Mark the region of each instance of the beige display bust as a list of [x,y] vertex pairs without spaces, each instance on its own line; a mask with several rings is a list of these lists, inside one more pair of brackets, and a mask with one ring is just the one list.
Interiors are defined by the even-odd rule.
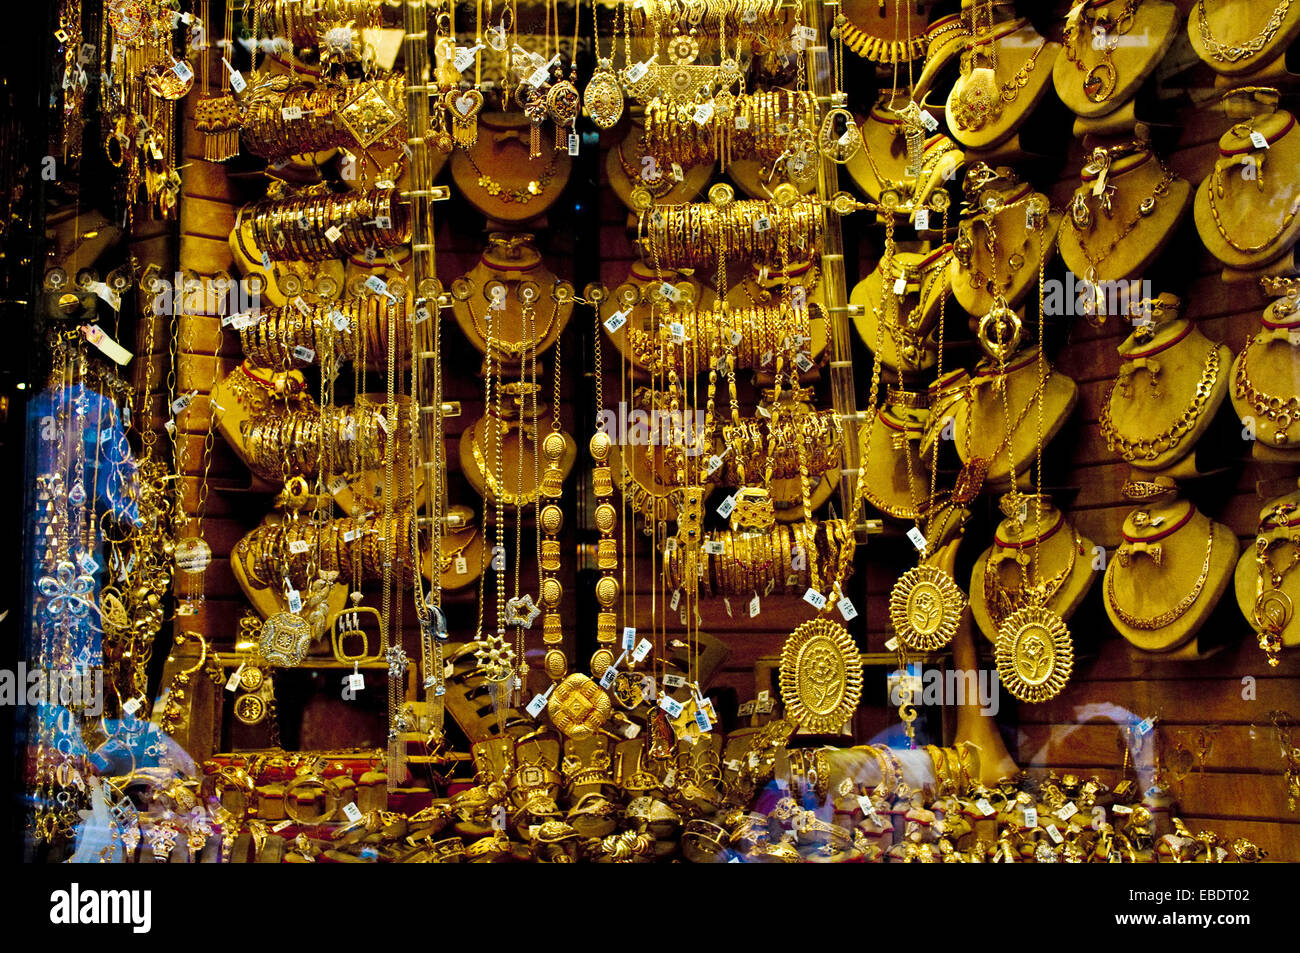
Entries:
[[716,163],[702,163],[682,169],[682,178],[678,180],[671,166],[662,169],[653,156],[646,156],[643,150],[644,122],[640,116],[629,120],[626,134],[620,142],[607,151],[605,166],[610,187],[629,210],[635,212],[642,210],[634,198],[634,192],[662,204],[679,204],[694,201],[710,181],[716,168]]
[[1253,73],[1280,55],[1300,33],[1300,5],[1282,0],[1254,0],[1246,4],[1238,0],[1199,0],[1191,5],[1187,26],[1188,36],[1195,53],[1217,73],[1239,77]]
[[1142,0],[1129,18],[1123,18],[1124,4],[1117,2],[1097,2],[1093,1],[1081,9],[1074,29],[1053,68],[1053,83],[1061,101],[1079,117],[1096,117],[1109,114],[1131,99],[1163,58],[1177,36],[1180,14],[1175,4],[1164,0]]
[[1176,318],[1158,325],[1155,329],[1137,328],[1117,349],[1121,359],[1120,373],[1107,395],[1101,417],[1101,429],[1110,449],[1136,468],[1163,473],[1192,454],[1198,441],[1209,427],[1228,392],[1228,372],[1231,353],[1227,346],[1209,341],[1190,320]]
[[[521,397],[516,393],[507,398],[513,406],[503,406],[502,434],[499,445],[493,435],[493,417],[487,413],[464,431],[459,442],[459,458],[464,475],[474,489],[489,503],[496,503],[499,494],[504,507],[528,506],[536,500],[541,469],[534,442],[535,434],[539,443],[551,426],[548,405],[538,402],[537,418],[531,419],[531,406],[521,406]],[[577,457],[576,441],[568,434],[562,433],[566,449],[560,461],[563,478],[567,479]],[[498,477],[498,445],[500,454],[500,468]]]
[[[605,333],[623,357],[639,370],[646,370],[642,356],[630,341],[633,332],[650,333],[655,330],[652,326],[653,303],[663,299],[662,286],[666,283],[674,286],[682,296],[676,307],[710,310],[716,301],[716,292],[701,281],[692,270],[656,269],[640,261],[632,261],[626,278],[601,305],[600,317]],[[623,312],[627,320],[612,333],[605,323],[617,312]]]
[[[1299,556],[1300,527],[1300,492],[1293,492],[1272,500],[1261,509],[1259,535],[1256,540],[1247,544],[1237,564],[1234,576],[1234,590],[1240,610],[1258,635],[1263,629],[1260,619],[1270,620],[1279,627],[1282,646],[1289,648],[1300,644],[1300,624],[1296,620],[1295,606],[1300,604],[1300,574],[1290,563]],[[1280,574],[1280,584],[1274,590],[1272,578],[1261,578],[1258,551],[1259,540],[1264,540],[1273,572]]]
[[1231,528],[1211,521],[1185,500],[1158,501],[1128,513],[1122,529],[1124,541],[1106,567],[1104,597],[1106,612],[1118,632],[1137,648],[1149,652],[1171,652],[1190,642],[1203,625],[1231,580],[1238,552],[1238,541]]
[[929,411],[920,444],[920,453],[927,461],[935,458],[933,446],[936,440],[951,440],[955,435],[955,411],[967,399],[970,375],[967,369],[961,368],[944,374],[928,385],[927,392]]
[[[983,211],[961,223],[949,268],[953,294],[975,322],[994,306],[994,289],[1014,308],[1037,282],[1040,256],[1052,257],[1062,214],[1053,211],[1046,216],[1044,228],[1029,228],[1026,219],[1027,202],[1047,204],[1047,197],[1034,191],[1029,184],[1016,182],[1009,170],[998,169],[1000,176],[978,192],[978,204]],[[996,240],[991,254],[987,242],[990,219]]]
[[[1165,248],[1188,209],[1192,194],[1190,183],[1167,172],[1158,157],[1145,148],[1108,162],[1092,160],[1085,167],[1059,236],[1059,247],[1064,262],[1076,276],[1092,281],[1114,281],[1138,278]],[[1104,200],[1109,201],[1110,215],[1105,212]]]
[[484,110],[478,114],[478,140],[470,149],[456,148],[451,157],[451,173],[457,189],[475,208],[492,221],[515,224],[542,216],[558,201],[568,182],[574,162],[566,150],[555,149],[552,128],[548,125],[542,128],[540,158],[530,159],[530,121],[521,113],[497,113]]
[[993,544],[981,554],[972,570],[969,589],[972,614],[982,633],[991,641],[996,641],[998,626],[1007,615],[1027,603],[1022,595],[1026,572],[1032,596],[1046,598],[1046,606],[1067,620],[1083,601],[1097,576],[1093,566],[1093,543],[1078,533],[1065,514],[1044,497],[1040,507],[1035,496],[1002,497],[1003,511],[1023,501],[1027,518],[1021,523],[1018,512],[1013,512],[1014,519],[1004,519],[995,531]]
[[1300,460],[1300,373],[1300,315],[1295,298],[1284,297],[1271,302],[1265,310],[1260,331],[1249,338],[1231,366],[1231,399],[1234,410],[1245,427],[1253,428],[1255,439],[1251,447],[1254,456],[1275,461]]
[[[486,248],[473,269],[452,284],[452,307],[457,323],[470,341],[486,354],[488,336],[493,337],[493,348],[504,364],[522,364],[528,350],[534,348],[538,354],[550,348],[566,326],[574,308],[572,297],[562,303],[556,296],[558,278],[547,268],[530,234],[493,233]],[[527,318],[524,297],[533,294],[532,318]]]
[[[925,134],[919,174],[908,175],[909,155],[903,125],[897,113],[912,101],[909,88],[903,87],[896,90],[886,90],[866,116],[857,121],[864,146],[848,160],[844,167],[857,185],[874,201],[878,201],[884,192],[898,192],[901,200],[906,198],[906,193],[923,202],[962,162],[962,153],[950,137],[941,130]],[[926,106],[935,122],[942,123],[944,107]]]
[[954,13],[935,20],[927,27],[926,40],[926,51],[924,65],[915,85],[915,94],[918,100],[926,98],[942,71],[963,50],[970,35],[968,14]]
[[[1035,457],[1039,437],[1038,394],[1040,388],[1039,349],[1035,344],[1008,359],[1005,371],[1006,406],[999,391],[997,364],[986,360],[980,363],[968,386],[966,398],[954,408],[954,441],[963,465],[976,458],[987,462],[986,485],[997,488],[1008,487],[1010,482],[1010,460],[1014,462],[1017,482],[1024,486],[1031,477],[1030,466]],[[1078,388],[1074,381],[1044,362],[1042,393],[1042,442],[1047,444],[1064,424],[1077,402]],[[1009,440],[1007,433],[1008,415],[1012,428]]]
[[975,38],[975,54],[964,53],[961,74],[947,98],[948,126],[954,138],[967,148],[990,149],[1012,137],[1049,90],[1053,64],[1062,46],[1040,36],[1026,18],[1019,18],[995,26],[991,32],[985,32]]
[[[456,520],[456,529],[448,528],[441,537],[440,579],[442,588],[449,591],[464,589],[476,582],[481,575],[487,562],[485,554],[485,535],[481,527],[476,524],[476,515],[470,507],[457,505],[448,507],[447,516]],[[430,579],[432,568],[429,562],[432,554],[428,553],[423,569],[425,577]]]
[[904,401],[886,402],[878,409],[875,421],[863,425],[858,434],[859,455],[866,461],[863,492],[868,502],[890,518],[907,521],[917,520],[917,507],[924,504],[929,495],[929,470],[919,453],[919,445],[925,422],[929,415],[926,409],[908,406]]
[[[882,272],[887,263],[883,259],[873,272],[855,286],[850,295],[850,303],[858,308],[853,315],[853,324],[861,340],[873,353],[879,346],[879,358],[885,367],[910,373],[927,370],[937,362],[936,333],[941,304],[951,293],[951,274],[949,270],[953,247],[949,244],[927,252],[895,252],[888,278]],[[893,293],[899,277],[906,281],[906,290],[900,295]],[[881,322],[882,305],[893,312],[891,320]]]
[[[1208,250],[1225,265],[1238,270],[1262,267],[1287,253],[1300,235],[1300,146],[1300,131],[1291,112],[1277,111],[1237,123],[1219,139],[1219,153],[1214,169],[1198,187],[1194,204],[1194,218],[1199,235]],[[1257,148],[1250,133],[1257,133],[1268,143],[1267,148]],[[1243,165],[1243,157],[1254,161]]]

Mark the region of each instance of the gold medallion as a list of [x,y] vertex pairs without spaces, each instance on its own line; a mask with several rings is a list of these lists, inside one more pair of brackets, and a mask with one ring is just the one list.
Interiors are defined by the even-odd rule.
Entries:
[[966,604],[965,594],[945,571],[930,565],[921,565],[904,574],[893,587],[890,598],[890,615],[891,623],[899,638],[910,648],[917,651],[932,651],[947,645],[955,633]]
[[591,736],[612,715],[612,705],[609,697],[594,680],[575,672],[554,688],[547,706],[550,717],[556,728],[567,737],[578,739]]
[[624,106],[624,94],[609,59],[601,59],[598,68],[588,83],[583,96],[584,105],[588,114],[594,123],[601,129],[609,129],[616,125],[623,114]]
[[262,627],[259,644],[262,656],[271,664],[282,667],[297,667],[305,659],[311,643],[313,633],[310,624],[300,616],[289,612],[279,612],[268,618]]
[[1068,629],[1059,615],[1048,608],[1031,605],[1021,608],[1010,614],[999,628],[996,643],[996,662],[1000,680],[1012,696],[1023,702],[1037,703],[1049,700],[1059,694],[1068,682],[1073,666],[1073,645]]
[[236,718],[243,724],[252,726],[258,724],[266,717],[266,707],[263,698],[257,694],[244,694],[237,699],[234,705],[233,712]]
[[822,733],[839,731],[855,710],[861,697],[863,676],[860,654],[847,629],[827,619],[817,618],[804,623],[794,630],[783,647],[780,665],[779,683],[786,716],[805,731]]

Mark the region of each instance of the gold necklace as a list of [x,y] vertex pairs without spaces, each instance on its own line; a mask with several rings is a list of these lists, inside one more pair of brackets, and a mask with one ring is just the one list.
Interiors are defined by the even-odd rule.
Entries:
[[[1018,609],[1027,604],[1026,599],[1040,605],[1045,605],[1053,599],[1075,568],[1080,542],[1077,533],[1072,530],[1073,539],[1068,565],[1060,572],[1034,585],[1011,592],[1003,586],[993,565],[992,554],[985,562],[982,579],[986,606],[994,625],[1000,627],[1007,618]],[[1052,535],[1059,528],[1059,524],[1046,535]],[[1037,546],[1041,539],[1035,539],[1032,544]],[[1061,524],[1065,520],[1062,513]]]
[[[1113,53],[1120,43],[1119,38],[1132,30],[1135,13],[1142,0],[1129,0],[1117,18],[1107,10],[1090,16],[1086,11],[1080,11],[1079,17],[1068,21],[1064,32],[1063,41],[1067,61],[1072,62],[1080,73],[1084,74],[1082,91],[1090,101],[1098,104],[1106,101],[1118,86],[1118,74],[1112,59]],[[1091,36],[1093,48],[1102,52],[1101,60],[1090,68],[1084,65],[1083,51],[1087,44],[1077,42]],[[1079,28],[1084,22],[1089,29],[1083,30]],[[1102,45],[1096,46],[1099,38]]]
[[463,153],[478,177],[477,184],[493,197],[505,203],[525,205],[542,194],[555,176],[558,164],[558,152],[554,153],[538,178],[531,180],[521,187],[509,188],[498,182],[489,175],[481,170],[475,161],[471,150],[466,149]]
[[1300,417],[1300,396],[1293,394],[1285,396],[1276,396],[1261,391],[1251,383],[1247,366],[1249,349],[1256,343],[1256,336],[1251,336],[1246,342],[1238,362],[1233,384],[1234,395],[1240,400],[1248,403],[1259,417],[1272,421],[1275,428],[1272,442],[1276,445],[1286,445],[1289,441],[1288,430]]
[[[1236,153],[1230,153],[1216,162],[1210,186],[1207,190],[1207,199],[1213,222],[1219,235],[1233,250],[1245,255],[1252,255],[1263,251],[1279,241],[1295,219],[1297,213],[1300,209],[1300,196],[1293,200],[1290,204],[1279,229],[1263,242],[1248,246],[1241,244],[1229,235],[1222,221],[1218,205],[1218,198],[1224,194],[1224,169],[1231,164],[1227,159],[1235,159]],[[1269,143],[1275,142],[1285,136],[1296,124],[1293,116],[1286,128]],[[1248,123],[1240,127],[1247,136],[1252,131]],[[1257,169],[1262,161],[1257,159]]]
[[1197,9],[1199,20],[1199,35],[1206,50],[1216,61],[1234,63],[1260,52],[1263,48],[1277,33],[1290,8],[1292,0],[1282,0],[1273,10],[1263,29],[1253,37],[1243,43],[1232,45],[1226,44],[1214,37],[1210,30],[1204,0],[1198,0]]
[[1220,361],[1219,344],[1211,343],[1193,398],[1172,425],[1150,438],[1136,439],[1125,437],[1118,432],[1112,418],[1111,409],[1119,379],[1112,383],[1107,392],[1099,422],[1101,432],[1111,452],[1118,452],[1126,461],[1153,460],[1174,448],[1195,427],[1213,392],[1218,376]]
[[1148,631],[1159,629],[1169,625],[1185,614],[1198,597],[1208,577],[1214,545],[1214,526],[1212,522],[1209,527],[1207,546],[1204,561],[1198,578],[1192,589],[1175,605],[1165,612],[1149,617],[1138,617],[1124,610],[1117,601],[1114,586],[1115,571],[1110,573],[1107,580],[1107,595],[1110,606],[1118,618],[1126,625],[1137,630]]
[[[1283,502],[1269,509],[1260,520],[1259,531],[1255,541],[1255,555],[1257,571],[1256,597],[1251,614],[1259,629],[1258,640],[1260,647],[1265,651],[1270,667],[1277,667],[1282,646],[1282,634],[1294,615],[1294,603],[1281,589],[1285,577],[1300,563],[1300,533],[1292,528],[1295,522],[1291,519],[1300,508],[1295,502]],[[1274,546],[1288,541],[1293,548],[1288,563],[1279,569],[1273,564],[1270,553]]]

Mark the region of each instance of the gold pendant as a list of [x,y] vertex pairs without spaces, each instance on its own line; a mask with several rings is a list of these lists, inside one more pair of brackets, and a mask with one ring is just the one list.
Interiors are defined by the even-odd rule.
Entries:
[[1073,645],[1068,629],[1059,615],[1047,607],[1028,605],[1010,614],[999,627],[996,643],[996,661],[1000,680],[1012,696],[1023,702],[1038,703],[1053,699],[1066,686],[1073,668]]
[[861,697],[863,676],[860,654],[847,630],[830,620],[818,618],[804,623],[794,630],[783,647],[779,673],[779,683],[786,716],[806,731],[821,733],[838,732],[853,714]]
[[463,148],[469,148],[476,144],[478,138],[477,117],[484,104],[483,94],[475,89],[462,91],[453,89],[447,92],[444,98],[444,104],[451,115],[455,142]]
[[254,726],[263,721],[267,713],[264,699],[260,695],[251,693],[240,696],[236,701],[233,707],[233,712],[236,718],[245,725]]
[[279,612],[267,619],[262,628],[259,645],[263,657],[273,665],[283,667],[297,667],[305,659],[312,640],[312,630],[310,624],[299,615],[288,612]]
[[555,727],[567,737],[579,739],[593,735],[610,716],[612,709],[610,698],[594,680],[580,673],[573,673],[554,688],[548,703],[548,712]]
[[890,615],[891,623],[899,638],[910,648],[917,651],[932,651],[947,645],[955,634],[966,605],[966,596],[952,578],[942,570],[932,565],[920,565],[903,575],[894,586],[890,598]]
[[569,129],[573,128],[581,106],[580,93],[574,84],[568,80],[560,80],[552,86],[546,97],[548,113],[555,125],[555,146],[556,150],[567,149],[567,138]]
[[[839,164],[844,164],[851,160],[862,148],[862,136],[852,113],[844,107],[837,107],[829,110],[824,119],[818,136],[818,149],[822,156]],[[836,132],[840,118],[844,123],[844,131],[837,136]]]
[[1001,100],[993,70],[987,66],[971,70],[953,104],[953,118],[958,128],[968,131],[978,131],[990,122],[996,121],[1001,115]]
[[592,77],[587,86],[583,97],[586,110],[594,123],[601,129],[609,129],[617,124],[624,111],[624,94],[609,59],[600,60],[599,67]]

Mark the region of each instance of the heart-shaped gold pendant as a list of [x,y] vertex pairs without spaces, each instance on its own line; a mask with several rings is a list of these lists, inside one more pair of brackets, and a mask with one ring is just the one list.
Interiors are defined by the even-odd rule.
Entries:
[[456,143],[465,148],[471,147],[478,141],[477,118],[484,105],[484,96],[478,89],[458,90],[454,89],[447,92],[444,98],[444,103],[450,114],[453,126],[453,133]]

